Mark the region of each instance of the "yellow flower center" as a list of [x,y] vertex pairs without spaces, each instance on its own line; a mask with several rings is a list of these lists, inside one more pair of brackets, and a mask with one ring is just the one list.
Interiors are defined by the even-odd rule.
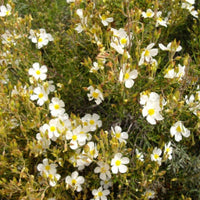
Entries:
[[43,93],[39,93],[38,96],[40,98],[42,98],[44,96]]
[[90,151],[91,156],[94,156],[95,154],[95,149],[94,149]]
[[182,130],[180,126],[179,125],[176,129],[176,131],[180,133]]
[[105,15],[102,15],[101,18],[104,22],[107,18]]
[[166,148],[166,152],[169,153],[170,149],[171,148]]
[[39,75],[41,74],[40,70],[36,70],[36,74]]
[[94,120],[90,120],[89,124],[90,123],[92,125],[96,124],[95,123],[95,121]]
[[160,16],[158,19],[159,22],[162,22],[163,20]]
[[7,41],[10,42],[11,40],[10,36],[9,38],[8,36]]
[[101,173],[106,173],[106,170],[103,166],[101,169]]
[[7,16],[10,15],[10,11],[6,11],[6,14]]
[[104,194],[101,192],[102,191],[98,192],[98,196],[100,197]]
[[151,12],[147,12],[146,15],[147,17],[151,17],[152,15],[152,13]]
[[93,92],[92,95],[94,98],[98,98],[99,94],[97,92]]
[[154,154],[154,158],[157,159],[159,158],[159,155],[158,154]]
[[116,160],[115,162],[116,166],[120,166],[121,165],[121,161],[120,160]]
[[73,135],[72,138],[72,140],[76,141],[77,139],[77,135]]
[[53,179],[53,175],[51,174],[50,173],[48,177],[52,180]]
[[119,139],[121,135],[121,133],[116,133],[115,135],[117,139]]
[[154,109],[150,109],[149,108],[148,113],[150,116],[154,115],[155,111]]
[[84,126],[88,126],[88,123],[86,122],[83,123]]
[[44,40],[40,37],[38,40],[38,42],[42,42]]
[[130,76],[129,73],[125,73],[125,79],[129,79]]
[[73,186],[76,185],[77,181],[74,179],[72,179],[72,184]]
[[45,168],[45,170],[49,171],[50,169],[50,165],[46,165]]
[[120,42],[122,43],[120,44],[124,44],[123,45],[127,43],[127,39],[125,38],[121,38]]
[[152,195],[152,193],[150,192],[146,195],[149,197],[153,196]]
[[146,57],[150,56],[150,54],[149,50],[145,50],[145,52],[144,56]]
[[50,129],[51,132],[54,132],[56,130],[55,126],[51,126]]
[[57,104],[55,104],[54,107],[56,110],[60,108],[61,107]]

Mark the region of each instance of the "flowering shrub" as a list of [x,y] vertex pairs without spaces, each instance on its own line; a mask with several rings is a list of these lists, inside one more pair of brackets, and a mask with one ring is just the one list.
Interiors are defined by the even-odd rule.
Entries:
[[133,1],[121,0],[111,1],[107,0],[99,1],[74,0],[46,1],[28,1],[15,0],[3,2],[0,8],[0,43],[1,47],[0,60],[1,80],[0,95],[0,144],[1,148],[0,175],[0,199],[58,199],[94,200],[121,199],[199,199],[200,167],[199,151],[200,139],[200,104],[199,71],[200,55],[199,48],[200,40],[198,14],[199,3],[191,0],[155,1]]

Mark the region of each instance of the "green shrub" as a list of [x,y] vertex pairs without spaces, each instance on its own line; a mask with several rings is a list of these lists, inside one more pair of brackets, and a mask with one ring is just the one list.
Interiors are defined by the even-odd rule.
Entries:
[[69,0],[37,1],[28,1],[15,0],[3,3],[0,9],[0,47],[0,75],[1,79],[0,96],[0,195],[1,199],[56,199],[60,200],[65,199],[114,199],[160,199],[181,200],[200,199],[200,166],[199,155],[200,141],[200,101],[199,70],[200,56],[199,47],[200,41],[198,11],[199,3],[189,0],[159,1],[139,0],[141,1],[111,0],[96,1],[76,0],[74,2]]

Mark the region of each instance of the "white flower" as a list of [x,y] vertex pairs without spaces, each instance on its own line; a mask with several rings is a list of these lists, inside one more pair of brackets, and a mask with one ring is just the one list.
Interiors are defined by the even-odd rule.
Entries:
[[163,26],[167,27],[167,18],[166,18],[163,20],[162,16],[161,18],[162,12],[160,11],[158,11],[156,17],[157,17],[156,22],[156,27],[160,25]]
[[144,194],[144,196],[148,199],[154,199],[155,197],[155,192],[152,190],[148,189]]
[[53,41],[54,40],[51,34],[47,33],[46,34],[46,30],[42,28],[40,29],[38,30],[40,31],[36,31],[31,29],[30,32],[30,36],[27,38],[32,39],[30,40],[34,43],[36,43],[36,47],[39,49],[42,48],[42,47],[47,45],[49,41]]
[[43,163],[38,164],[37,166],[37,170],[40,171],[40,175],[42,176],[44,175],[48,176],[51,170],[52,173],[52,171],[56,171],[57,164],[49,164],[49,161],[46,157],[44,160],[43,158]]
[[168,78],[172,79],[176,77],[176,74],[174,69],[170,69],[170,68],[166,70],[166,75],[165,73],[164,78]]
[[65,108],[64,110],[65,105],[63,101],[56,97],[52,98],[51,101],[52,103],[49,104],[49,108],[52,116],[57,117],[64,114],[65,110]]
[[[117,30],[113,28],[111,28],[112,33],[113,31],[113,37],[112,35],[110,46],[116,50],[119,54],[124,54],[124,49],[129,46],[130,42],[129,40],[129,36],[127,34],[124,29],[120,28],[121,29]],[[132,39],[132,33],[130,33],[130,39]]]
[[66,139],[68,140],[72,140],[70,142],[70,148],[73,149],[73,150],[78,148],[80,144],[80,146],[86,145],[85,144],[87,139],[87,135],[84,133],[82,133],[82,128],[80,124],[78,127],[77,127],[72,131],[68,131],[66,135]]
[[51,143],[51,141],[50,140],[47,131],[48,133],[48,127],[45,123],[44,125],[40,127],[40,133],[38,133],[36,134],[37,144],[37,150],[36,148],[37,152],[39,149],[39,151],[43,150],[48,149]]
[[134,80],[132,79],[136,79],[138,75],[138,71],[136,70],[134,70],[130,71],[130,68],[126,69],[127,64],[123,64],[123,66],[121,70],[120,71],[119,81],[121,82],[125,82],[125,87],[127,88],[131,88],[134,84]]
[[108,26],[109,23],[113,22],[113,18],[112,17],[108,17],[105,15],[101,15],[103,16],[99,15],[100,18],[102,23],[104,26]]
[[144,156],[140,151],[139,153],[138,149],[136,149],[136,158],[141,161],[143,162],[144,160]]
[[172,156],[173,148],[171,146],[171,142],[168,142],[168,144],[165,144],[165,146],[164,153],[169,160],[173,159],[172,158]]
[[2,40],[2,44],[5,44],[9,46],[11,44],[16,45],[16,44],[15,40],[21,37],[21,35],[17,35],[14,30],[13,33],[10,33],[7,29],[4,34],[1,35]]
[[111,174],[109,170],[110,168],[108,164],[101,161],[98,161],[97,163],[99,166],[94,169],[95,174],[96,173],[100,173],[100,179],[103,180],[109,179],[111,178]]
[[90,115],[92,114],[87,114],[83,117],[81,119],[82,122],[84,127],[88,127],[90,131],[95,131],[96,129],[101,127],[102,125],[102,121],[100,120],[100,116],[98,114],[94,113],[95,114]]
[[39,87],[41,86],[37,87],[33,90],[34,94],[30,96],[30,99],[34,101],[35,100],[37,100],[37,104],[40,106],[41,106],[48,100],[48,96],[43,87],[44,86]]
[[193,114],[197,115],[197,114],[200,110],[200,101],[199,103],[200,99],[200,91],[198,91],[196,92],[197,100],[196,102],[195,100],[195,96],[193,94],[188,98],[187,94],[185,97],[186,104],[190,105],[189,106],[189,110],[193,112]]
[[67,3],[71,3],[75,2],[75,0],[66,0]]
[[188,3],[191,4],[195,4],[195,0],[184,0]]
[[178,80],[182,80],[182,78],[185,74],[185,66],[180,66],[182,65],[178,64],[178,68],[174,69],[170,69],[170,68],[166,70],[166,74],[165,74],[164,78],[168,78],[173,79],[174,78],[178,78]]
[[89,101],[92,101],[94,99],[96,104],[99,105],[104,99],[102,92],[98,89],[94,89],[94,87],[93,86],[89,86],[87,89],[91,92],[88,94],[87,95],[89,99]]
[[81,183],[82,185],[85,181],[84,177],[83,176],[79,176],[79,173],[76,171],[75,171],[70,175],[72,176],[67,176],[65,180],[66,184],[70,186],[71,188],[72,186],[72,189],[77,191],[78,192],[82,191]]
[[77,25],[75,29],[78,33],[81,33],[83,30],[83,28],[81,24],[79,23],[80,24],[75,24]]
[[84,153],[85,152],[80,153],[80,149],[79,148],[76,152],[75,157],[71,157],[70,159],[73,163],[74,166],[79,168],[77,169],[80,170],[80,171],[84,169],[86,167],[84,166],[89,166],[92,162],[92,161],[88,156],[88,155]]
[[122,130],[120,126],[116,126],[113,128],[112,126],[111,128],[113,136],[114,136],[118,139],[120,143],[124,142],[126,145],[126,140],[128,139],[128,135],[127,132],[122,132]]
[[49,184],[53,187],[55,186],[57,182],[60,178],[61,176],[55,172],[57,172],[56,167],[58,166],[55,164],[49,164],[48,158],[47,160],[46,157],[43,161],[43,164],[39,163],[37,167],[38,171],[40,171],[40,175],[41,175],[48,178],[49,180]]
[[126,165],[124,165],[129,163],[129,158],[125,157],[124,156],[123,158],[121,153],[117,153],[111,161],[112,168],[111,169],[113,174],[117,174],[118,172],[123,173],[125,173],[128,169]]
[[7,6],[2,5],[1,7],[0,5],[0,17],[9,16],[11,13],[11,8],[10,4],[5,5]]
[[97,72],[99,69],[104,69],[103,63],[105,63],[105,61],[103,61],[102,64],[96,63],[98,62],[93,62],[93,65],[91,69],[90,70],[91,73]]
[[165,101],[164,100],[161,104],[160,100],[160,96],[157,93],[153,92],[152,92],[149,94],[145,93],[147,92],[142,92],[140,96],[140,104],[143,105],[144,105],[143,108],[142,113],[143,117],[147,117],[147,121],[151,124],[153,125],[156,124],[156,120],[163,120],[163,118],[161,114],[160,115],[160,111],[162,111],[162,107],[165,105]]
[[145,18],[152,18],[154,16],[154,12],[150,9],[146,9],[148,10],[146,12],[142,12],[142,16]]
[[34,62],[33,66],[32,64],[33,68],[30,68],[28,72],[29,74],[29,75],[33,76],[36,80],[40,79],[41,80],[45,80],[47,76],[46,74],[47,70],[47,67],[44,65],[40,67],[40,64],[36,62],[35,64]]
[[182,78],[185,74],[185,66],[180,66],[182,65],[178,64],[178,72],[177,72],[175,77],[179,79],[177,80],[182,80]]
[[158,53],[158,49],[156,48],[152,49],[155,44],[156,43],[152,43],[148,45],[142,53],[141,56],[140,60],[138,64],[140,65],[144,64],[144,62],[150,63],[151,65],[154,55],[155,57]]
[[156,162],[160,165],[161,165],[162,158],[160,157],[162,153],[162,150],[156,147],[155,147],[152,154],[151,155],[151,161],[155,161]]
[[113,182],[109,179],[104,179],[106,180],[102,180],[101,179],[100,184],[104,189],[108,189],[108,188],[113,186]]
[[49,183],[53,188],[55,186],[57,182],[61,177],[61,175],[56,173],[56,170],[50,170],[49,174],[48,175]]
[[195,7],[192,5],[196,3],[195,2],[194,0],[186,0],[186,2],[181,4],[183,5],[181,6],[183,9],[187,9],[190,13],[192,15],[196,18],[198,18],[198,13],[195,9],[194,11]]
[[95,198],[90,200],[107,200],[107,195],[111,194],[110,193],[110,191],[108,190],[104,190],[102,189],[104,188],[100,187],[97,189],[92,190],[92,193],[94,197]]
[[45,90],[47,93],[48,95],[50,92],[54,92],[55,90],[55,86],[53,85],[53,81],[45,81],[47,82],[43,82],[43,86]]
[[154,125],[156,124],[156,120],[159,121],[164,119],[160,113],[161,109],[159,104],[158,103],[148,102],[144,107],[142,111],[142,114],[144,118],[145,116],[147,120],[150,124]]
[[60,135],[60,134],[57,129],[58,125],[58,119],[51,119],[49,122],[48,127],[48,131],[49,137],[50,139],[54,137],[58,138]]
[[149,95],[148,93],[144,91],[144,93],[143,91],[140,95],[140,103],[141,105],[145,105],[149,102],[160,104],[160,97],[157,93],[153,92],[152,91]]
[[83,12],[83,10],[81,9],[77,9],[76,14],[77,12],[77,14],[81,20],[81,23],[75,24],[78,26],[74,29],[79,33],[80,33],[84,30],[84,26],[87,26],[87,17],[84,17]]
[[87,152],[83,151],[82,154],[88,155],[88,156],[90,159],[91,161],[93,158],[97,158],[98,154],[98,152],[96,144],[93,142],[88,142],[85,147],[86,147],[88,151]]
[[182,140],[182,136],[186,137],[186,138],[190,136],[190,130],[188,130],[188,129],[184,127],[183,123],[180,121],[176,122],[170,129],[170,133],[172,137],[175,136],[175,140],[178,142]]
[[167,47],[160,43],[158,44],[161,50],[166,51],[174,52],[178,52],[182,50],[182,48],[179,44],[178,46],[175,40],[174,42],[170,42],[167,46]]

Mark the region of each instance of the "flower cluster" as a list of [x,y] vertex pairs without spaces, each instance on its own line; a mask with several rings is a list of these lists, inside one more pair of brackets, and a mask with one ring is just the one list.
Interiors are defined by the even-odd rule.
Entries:
[[87,26],[87,16],[85,17],[84,18],[83,9],[77,9],[76,13],[79,17],[81,21],[81,23],[76,24],[76,26],[75,30],[79,33],[81,33],[84,29],[85,26]]
[[43,163],[38,164],[37,167],[38,171],[39,171],[41,176],[47,177],[49,179],[49,183],[51,186],[55,186],[57,182],[60,178],[61,177],[60,174],[57,174],[57,170],[56,169],[57,165],[55,164],[49,164],[49,160],[48,159],[44,159],[43,162]]
[[42,81],[46,80],[47,74],[46,76],[47,69],[46,65],[42,65],[40,68],[40,64],[36,62],[31,66],[33,67],[28,70],[30,76],[31,74],[30,82],[33,83],[35,79],[36,83],[36,87],[33,90],[32,95],[31,93],[30,99],[34,101],[35,100],[37,100],[37,104],[40,106],[42,106],[47,100],[48,102],[48,97],[49,93],[54,91],[55,90],[55,86],[51,83],[53,83],[53,81],[49,81],[43,82]]
[[162,12],[161,11],[157,11],[155,14],[151,9],[147,9],[147,10],[145,13],[143,10],[142,15],[144,18],[154,18],[152,17],[157,16],[155,17],[156,21],[156,27],[160,26],[158,25],[162,26],[167,27],[168,22],[168,18],[167,17],[163,19],[162,14]]
[[143,107],[142,114],[144,118],[145,116],[147,120],[150,124],[155,125],[157,120],[158,121],[159,121],[164,119],[162,115],[160,113],[162,110],[165,103],[165,101],[161,102],[160,97],[157,93],[153,92],[149,93],[149,94],[146,92],[142,92],[140,95],[140,104],[144,106]]
[[39,49],[40,49],[44,46],[45,46],[50,42],[48,41],[52,41],[54,40],[51,34],[50,33],[46,33],[46,30],[42,28],[38,30],[32,30],[31,28],[30,32],[30,36],[27,38],[32,39],[30,40],[34,43],[36,43],[36,47]]
[[193,5],[195,4],[195,0],[185,0],[185,2],[183,2],[181,7],[184,9],[187,9],[193,17],[198,18],[198,13],[195,9]]
[[[198,86],[196,91],[190,92],[188,85],[194,87],[196,79],[190,79],[191,72],[195,66],[190,66],[189,57],[173,56],[177,54],[181,55],[182,46],[185,47],[184,43],[176,42],[176,39],[168,43],[169,38],[165,38],[162,30],[174,23],[169,13],[158,10],[163,7],[159,5],[151,9],[147,8],[145,12],[134,6],[136,10],[128,9],[133,6],[127,2],[122,2],[124,18],[120,22],[116,22],[119,16],[115,16],[115,7],[111,12],[109,8],[111,4],[107,7],[107,1],[102,1],[106,5],[97,10],[98,5],[103,5],[101,1],[67,0],[70,15],[75,14],[75,31],[68,30],[78,40],[74,50],[91,45],[91,49],[96,48],[88,58],[82,57],[88,51],[80,52],[81,65],[85,66],[83,77],[83,86],[73,91],[81,92],[83,87],[87,93],[88,100],[97,104],[81,109],[80,115],[69,114],[67,98],[62,100],[61,94],[62,88],[58,88],[60,83],[55,86],[53,81],[48,79],[48,69],[53,68],[54,57],[48,66],[44,64],[48,62],[46,56],[57,50],[62,53],[62,49],[67,40],[55,38],[56,41],[61,41],[63,46],[58,43],[53,51],[45,52],[44,62],[41,49],[55,39],[43,28],[36,30],[28,28],[28,33],[23,34],[23,30],[14,30],[6,27],[2,29],[1,40],[4,52],[0,55],[0,63],[4,72],[8,70],[9,74],[3,73],[1,83],[6,89],[6,98],[2,101],[20,96],[27,101],[28,106],[35,109],[38,121],[34,121],[29,117],[13,116],[8,119],[9,131],[20,130],[25,135],[25,128],[29,126],[31,133],[27,147],[39,159],[43,157],[42,161],[37,162],[36,167],[38,176],[33,176],[35,182],[38,181],[42,186],[38,195],[42,198],[55,200],[52,194],[59,188],[70,190],[65,193],[75,195],[77,199],[83,198],[94,200],[107,200],[110,193],[112,198],[125,198],[121,194],[124,190],[125,185],[131,185],[129,180],[137,180],[133,190],[144,199],[154,199],[158,193],[157,185],[160,185],[164,171],[160,171],[162,163],[172,161],[171,166],[177,162],[176,156],[178,146],[184,144],[185,140],[190,137],[192,131],[199,128],[199,121],[194,129],[188,126],[200,119],[200,92]],[[15,50],[21,45],[17,43],[19,38],[25,38],[29,47],[29,39],[36,45],[35,51],[40,52],[31,56],[29,69],[19,60],[25,56]],[[30,85],[10,87],[12,81],[9,75],[17,69],[23,71],[28,72]],[[185,0],[176,4],[189,11],[197,19],[198,13],[194,9],[195,0]],[[7,20],[11,18],[12,7],[8,4],[0,7],[0,15],[3,23],[7,24]],[[109,131],[105,131],[103,127],[108,127],[111,121],[112,125]],[[73,74],[80,73],[79,67],[75,68]],[[8,111],[8,115],[17,109],[11,104],[12,112]],[[70,74],[66,69],[67,75],[62,72],[63,79]],[[116,190],[119,186],[120,194],[113,194]],[[22,169],[20,176],[24,176],[23,171],[28,173],[26,169]],[[79,62],[78,57],[72,57],[73,61]],[[50,186],[55,188],[51,188],[49,194],[45,194]],[[7,94],[7,88],[12,88],[11,93]],[[125,20],[127,25],[119,27]],[[33,140],[34,129],[38,129]],[[59,57],[53,54],[59,64]],[[190,114],[192,117],[191,121],[187,119]],[[86,41],[81,39],[87,35]],[[28,61],[29,51],[26,55]],[[185,87],[180,87],[183,82]],[[175,24],[180,22],[178,18]],[[74,79],[70,84],[76,82]],[[87,110],[93,108],[92,112]],[[55,36],[61,34],[57,32]],[[35,102],[36,106],[30,100]]]
[[[160,165],[161,165],[162,160],[161,153],[162,155],[162,150],[159,148],[155,147],[153,150],[152,154],[151,155],[151,161],[157,162],[159,166]],[[172,158],[173,148],[171,146],[171,142],[168,142],[168,144],[165,144],[165,147],[163,157],[164,160],[167,159],[171,160]]]

